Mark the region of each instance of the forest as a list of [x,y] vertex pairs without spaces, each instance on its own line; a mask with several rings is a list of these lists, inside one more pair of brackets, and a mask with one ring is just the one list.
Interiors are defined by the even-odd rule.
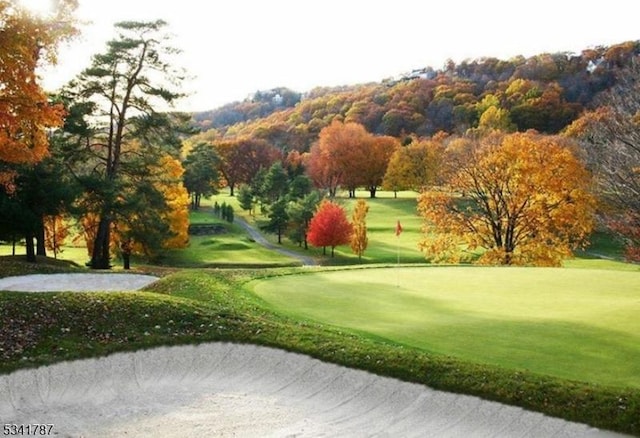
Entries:
[[[475,251],[471,261],[492,264],[556,265],[574,250],[586,244],[592,231],[603,228],[624,242],[629,260],[640,260],[640,92],[639,41],[630,41],[607,47],[587,48],[580,53],[556,53],[502,60],[489,58],[448,63],[438,71],[430,67],[375,83],[316,89],[301,94],[284,87],[256,92],[250,98],[205,113],[183,114],[159,110],[181,98],[181,70],[167,61],[175,51],[163,21],[118,23],[115,37],[78,77],[53,94],[40,87],[36,70],[43,62],[54,63],[58,44],[76,35],[72,17],[75,2],[59,1],[57,18],[47,21],[0,1],[0,14],[5,24],[1,49],[16,56],[2,56],[0,114],[0,240],[11,243],[25,242],[29,261],[57,249],[66,238],[85,240],[92,269],[109,269],[114,256],[141,254],[152,260],[161,257],[164,250],[188,246],[189,209],[198,209],[201,199],[227,187],[251,215],[258,208],[269,220],[265,230],[286,236],[302,246],[314,241],[343,242],[310,230],[315,214],[325,210],[340,189],[353,198],[362,187],[374,198],[378,189],[418,192],[418,211],[425,223],[425,240],[420,244],[428,261],[464,261],[455,248]],[[68,27],[56,26],[63,17]]]

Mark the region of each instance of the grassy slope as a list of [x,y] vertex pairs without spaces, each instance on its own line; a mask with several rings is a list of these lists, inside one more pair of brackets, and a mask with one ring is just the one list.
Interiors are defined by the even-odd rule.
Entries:
[[0,293],[0,319],[11,322],[0,327],[1,355],[0,372],[68,359],[97,356],[117,351],[123,351],[162,345],[219,341],[247,342],[278,347],[311,355],[320,359],[428,385],[434,388],[476,395],[607,429],[640,434],[640,390],[612,388],[472,363],[392,343],[370,336],[363,336],[325,325],[289,318],[275,313],[265,306],[263,301],[244,288],[247,283],[258,276],[298,273],[298,269],[290,268],[286,270],[188,270],[169,275],[140,293],[42,294]]
[[[325,360],[429,385],[435,388],[477,395],[595,426],[640,435],[640,392],[634,389],[622,389],[569,381],[527,372],[476,364],[393,343],[372,335],[364,336],[325,325],[286,317],[275,313],[253,293],[244,291],[243,285],[254,278],[300,272],[296,269],[243,271],[197,269],[170,275],[145,293],[129,294],[29,294],[0,293],[0,372],[65,360],[162,345],[205,342],[218,340],[264,344],[308,354]],[[415,200],[401,200],[371,201],[370,224],[370,247],[365,262],[385,261],[395,263],[397,241],[392,231],[398,218],[406,229],[399,240],[402,262],[423,261],[415,247],[419,234],[419,220],[415,215]],[[0,262],[0,276],[15,275],[37,272],[77,271],[77,267],[39,265],[27,265],[2,258]],[[176,255],[176,263],[203,265],[211,261],[198,261],[197,252],[207,252],[199,247],[194,258],[192,247]],[[584,258],[566,262],[570,266],[590,269],[604,262]],[[356,263],[357,259],[345,251],[329,262],[337,264]],[[165,275],[175,269],[145,266],[143,271]],[[252,248],[232,248],[224,257],[231,259]],[[196,221],[209,222],[207,211],[194,215]],[[236,246],[246,235],[238,233],[233,239]],[[612,268],[623,264],[606,261]],[[236,198],[222,198],[233,205]],[[201,246],[215,246],[215,242]],[[80,265],[87,257],[82,255]]]
[[473,362],[486,363],[510,369],[525,370],[564,378],[608,385],[640,387],[640,328],[639,273],[607,270],[534,268],[431,267],[323,272],[258,281],[254,290],[276,310],[290,315],[376,335],[404,345]]

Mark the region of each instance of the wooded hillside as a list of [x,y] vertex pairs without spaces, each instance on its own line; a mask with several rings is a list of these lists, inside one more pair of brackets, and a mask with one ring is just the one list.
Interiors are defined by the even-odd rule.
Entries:
[[[429,68],[414,71],[396,79],[387,79],[377,83],[330,88],[317,88],[303,95],[282,88],[256,93],[251,99],[226,105],[210,112],[194,114],[197,125],[204,131],[216,129],[208,133],[207,138],[238,137],[252,137],[266,140],[273,145],[288,150],[308,151],[321,129],[329,125],[334,118],[347,122],[361,123],[370,133],[400,137],[409,135],[430,136],[440,131],[460,135],[471,129],[499,124],[511,130],[524,131],[531,129],[550,134],[557,133],[578,117],[586,109],[598,107],[597,95],[615,85],[617,74],[632,63],[633,56],[640,53],[640,41],[630,41],[611,46],[587,49],[579,53],[542,54],[528,58],[518,57],[508,60],[489,58],[464,61],[458,64],[450,60],[440,71]],[[498,113],[490,107],[500,108]]]

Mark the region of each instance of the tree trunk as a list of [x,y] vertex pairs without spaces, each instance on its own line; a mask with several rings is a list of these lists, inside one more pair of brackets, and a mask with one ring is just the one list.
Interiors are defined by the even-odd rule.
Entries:
[[335,246],[332,246],[331,249],[331,257],[333,258],[335,254]]
[[377,188],[376,186],[372,186],[369,188],[370,194],[370,198],[375,198],[376,196]]
[[230,195],[231,197],[235,196],[234,193],[235,184],[229,184],[230,191]]
[[36,255],[46,257],[45,231],[43,221],[41,217],[37,226],[36,237]]
[[128,253],[124,253],[122,254],[123,262],[123,269],[126,270],[130,270],[130,254]]
[[34,250],[34,237],[32,233],[30,233],[25,236],[26,254],[26,258],[27,262],[34,263],[38,262],[37,261],[36,254]]
[[99,223],[93,249],[92,258],[89,266],[93,269],[110,269],[110,256],[109,252],[110,248],[110,220],[107,216],[102,216]]

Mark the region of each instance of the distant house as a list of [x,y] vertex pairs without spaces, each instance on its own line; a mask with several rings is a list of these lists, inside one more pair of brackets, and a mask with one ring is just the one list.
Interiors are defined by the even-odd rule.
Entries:
[[593,73],[604,61],[604,58],[601,57],[594,61],[595,60],[590,60],[586,68],[589,73]]

